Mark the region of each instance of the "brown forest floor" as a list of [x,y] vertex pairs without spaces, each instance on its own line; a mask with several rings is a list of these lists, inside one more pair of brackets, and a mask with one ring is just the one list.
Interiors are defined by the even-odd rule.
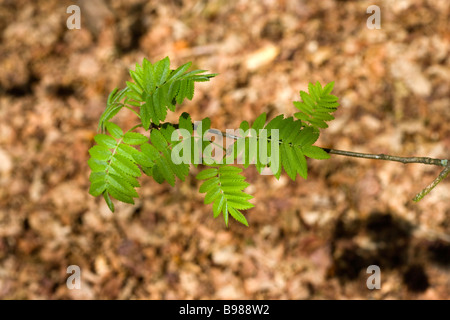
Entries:
[[[310,81],[336,81],[335,92],[342,104],[329,128],[323,132],[317,145],[353,151],[411,156],[450,157],[450,2],[446,0],[379,1],[382,21],[381,30],[368,30],[366,9],[374,1],[224,1],[173,0],[169,1],[81,1],[82,29],[69,31],[66,27],[68,1],[48,1],[2,0],[0,10],[0,299],[368,299],[450,299],[450,180],[445,181],[420,203],[412,203],[412,197],[435,178],[441,169],[436,167],[354,159],[337,156],[325,161],[309,161],[309,180],[258,176],[253,168],[246,171],[256,207],[248,211],[249,229],[232,221],[228,230],[221,219],[213,219],[211,205],[204,205],[193,168],[185,183],[178,182],[174,188],[141,178],[140,198],[134,206],[117,204],[116,214],[111,214],[102,200],[88,195],[88,152],[109,92],[129,80],[128,69],[146,57],[152,62],[169,55],[174,67],[190,60],[197,67],[221,74],[209,83],[198,83],[195,97],[167,120],[174,121],[185,110],[196,120],[209,116],[215,129],[237,128],[241,120],[253,121],[263,110],[271,117],[295,112],[292,102]],[[380,265],[382,278],[381,290],[366,289],[366,268],[373,264]],[[68,290],[66,268],[70,265],[81,266],[82,290]],[[137,119],[125,112],[115,120],[122,126],[131,127]]]

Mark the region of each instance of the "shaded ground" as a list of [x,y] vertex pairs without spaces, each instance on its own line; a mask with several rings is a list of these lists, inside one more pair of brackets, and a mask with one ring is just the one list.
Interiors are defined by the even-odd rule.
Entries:
[[[221,220],[213,220],[211,206],[205,206],[193,174],[173,188],[145,178],[141,180],[140,199],[135,206],[117,204],[117,213],[111,214],[103,202],[88,195],[88,152],[109,91],[129,80],[128,69],[145,57],[153,61],[169,56],[174,66],[192,60],[197,67],[221,74],[209,83],[198,84],[194,101],[184,104],[168,121],[177,119],[180,111],[188,111],[195,121],[209,115],[216,129],[236,128],[243,119],[251,121],[264,111],[271,117],[281,113],[292,115],[295,111],[292,102],[310,81],[336,81],[335,91],[342,105],[329,129],[323,132],[317,145],[352,151],[449,158],[450,138],[450,3],[445,0],[378,1],[383,19],[380,31],[366,28],[366,8],[374,2],[358,1],[140,1],[81,1],[82,29],[69,31],[66,27],[68,1],[5,1],[0,2],[0,298],[5,299],[242,299],[357,299],[446,299],[450,298],[449,181],[445,181],[417,205],[410,199],[437,176],[440,168],[334,157],[327,161],[311,161],[308,181],[257,175],[253,168],[246,171],[256,207],[248,212],[249,229],[233,222],[227,230]],[[77,264],[82,269],[82,290],[66,289],[66,267]],[[382,275],[381,290],[366,289],[366,267],[379,264]],[[136,124],[132,114],[123,113],[116,121],[123,127]]]

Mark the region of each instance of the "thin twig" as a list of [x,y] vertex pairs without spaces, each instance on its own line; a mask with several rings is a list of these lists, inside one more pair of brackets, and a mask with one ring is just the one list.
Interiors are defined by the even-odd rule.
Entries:
[[437,178],[428,186],[425,188],[413,198],[413,201],[417,202],[419,201],[425,196],[434,188],[444,179],[449,175],[450,171],[450,165],[447,165],[441,172]]
[[404,157],[394,156],[382,154],[369,154],[353,152],[331,149],[325,148],[321,148],[325,151],[330,154],[334,154],[352,157],[356,157],[360,158],[381,160],[392,161],[400,162],[405,164],[410,163],[418,163],[432,165],[441,166],[445,167],[436,179],[429,185],[416,195],[413,199],[413,201],[418,202],[440,183],[444,179],[449,175],[450,171],[450,165],[447,159],[435,159],[427,157]]
[[404,157],[394,156],[383,154],[370,154],[353,152],[333,149],[325,148],[321,148],[325,151],[330,154],[342,155],[344,156],[361,158],[370,159],[380,160],[393,161],[400,162],[405,164],[410,163],[419,163],[431,165],[441,166],[446,167],[449,161],[445,159],[435,159],[427,157]]

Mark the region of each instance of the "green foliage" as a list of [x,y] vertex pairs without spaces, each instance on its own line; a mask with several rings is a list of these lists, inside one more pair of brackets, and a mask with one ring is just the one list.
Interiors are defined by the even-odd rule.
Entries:
[[[183,181],[189,172],[189,164],[174,164],[171,159],[170,147],[171,143],[170,136],[175,129],[172,125],[166,124],[159,129],[152,129],[150,133],[150,140],[140,133],[128,131],[124,134],[118,125],[108,121],[105,126],[110,136],[105,134],[99,134],[95,136],[96,145],[89,150],[91,157],[88,163],[92,171],[90,176],[91,186],[89,191],[91,195],[96,196],[106,193],[107,198],[112,197],[123,202],[134,204],[133,198],[139,197],[135,189],[140,186],[137,179],[143,172],[147,175],[151,176],[159,183],[166,181],[174,187],[176,177]],[[107,201],[109,208],[114,211],[113,203]],[[134,146],[139,146],[139,150]]]
[[241,175],[242,169],[228,165],[224,165],[217,168],[211,168],[202,171],[195,177],[200,180],[205,180],[199,189],[200,193],[206,193],[204,201],[205,204],[213,203],[213,212],[215,218],[222,212],[227,227],[229,214],[239,222],[247,226],[249,225],[245,217],[240,211],[255,207],[248,200],[254,198],[242,191],[250,184],[244,181],[245,177]]
[[[125,89],[112,91],[107,100],[107,106],[99,121],[99,133],[94,137],[96,144],[89,151],[91,157],[88,162],[91,169],[89,193],[94,196],[102,195],[111,211],[115,211],[112,198],[127,203],[133,204],[138,195],[136,190],[140,185],[137,179],[144,173],[159,183],[167,182],[173,187],[177,176],[183,182],[189,173],[189,164],[196,166],[201,162],[209,168],[200,171],[196,178],[204,181],[200,187],[200,192],[205,194],[205,204],[213,204],[212,209],[215,218],[222,213],[227,227],[229,215],[248,227],[248,223],[242,211],[254,207],[249,201],[253,197],[243,191],[249,185],[241,174],[242,169],[234,165],[234,161],[241,156],[244,169],[254,163],[259,172],[269,167],[278,180],[283,169],[290,178],[295,181],[297,174],[307,179],[307,164],[306,157],[317,159],[326,159],[330,156],[322,149],[313,145],[319,137],[319,128],[327,128],[326,122],[333,119],[332,113],[338,107],[337,98],[330,94],[334,83],[327,84],[324,88],[318,83],[308,85],[309,93],[299,92],[303,102],[294,101],[294,105],[301,111],[286,119],[281,115],[274,118],[266,124],[267,117],[264,112],[251,125],[246,121],[241,122],[239,136],[233,135],[234,143],[226,149],[215,141],[203,140],[205,133],[218,132],[210,129],[211,120],[207,118],[194,124],[188,113],[182,113],[177,124],[163,123],[166,118],[168,110],[174,113],[177,104],[181,104],[186,98],[192,100],[194,93],[194,83],[208,81],[217,74],[206,74],[204,70],[187,71],[192,63],[187,63],[174,70],[170,68],[169,57],[152,64],[145,58],[142,65],[136,64],[135,70],[129,71],[133,81],[127,81]],[[125,132],[111,120],[123,107],[136,114],[140,121],[136,126]],[[222,158],[214,159],[201,153],[213,147],[225,152]],[[134,130],[142,126],[149,133],[149,137]],[[182,131],[188,136],[179,137]]]
[[132,155],[138,152],[132,145],[141,144],[148,140],[145,136],[136,132],[132,132],[133,139],[129,139],[131,132],[127,132],[124,136],[122,129],[112,122],[108,122],[104,125],[110,136],[105,134],[99,134],[95,136],[96,145],[89,150],[91,157],[88,162],[91,171],[90,178],[91,185],[89,191],[91,195],[96,196],[103,194],[111,211],[114,211],[114,206],[110,199],[111,196],[123,202],[134,204],[133,198],[139,197],[135,189],[140,186],[137,177],[141,176],[141,172]]
[[[151,124],[159,125],[166,117],[168,108],[173,112],[176,104],[181,104],[185,98],[192,100],[194,93],[194,83],[207,81],[218,74],[205,74],[205,70],[195,70],[188,72],[191,62],[185,64],[174,70],[170,69],[170,59],[167,57],[153,64],[144,58],[142,65],[136,64],[135,70],[130,70],[130,75],[134,82],[126,81],[127,87],[121,90],[115,89],[108,97],[106,109],[102,115],[99,122],[99,130],[105,130],[104,125],[119,112],[122,107],[126,107],[132,110],[140,117],[143,126],[147,131]],[[133,107],[139,108],[139,112],[134,111]]]
[[294,114],[294,116],[299,119],[310,124],[312,126],[318,128],[326,128],[329,126],[325,123],[335,118],[330,114],[335,111],[339,105],[337,96],[330,94],[334,86],[334,82],[328,83],[323,89],[319,82],[316,82],[316,86],[309,82],[308,88],[309,94],[303,91],[300,91],[300,95],[303,101],[304,102],[296,101],[293,102],[295,107],[301,111]]
[[171,142],[170,138],[174,130],[174,127],[170,125],[164,125],[160,130],[156,129],[151,129],[150,139],[150,143],[141,144],[141,153],[135,157],[136,161],[141,165],[143,170],[147,175],[151,176],[159,183],[166,181],[173,187],[175,183],[175,176],[184,181],[189,172],[189,164],[182,163],[178,164],[174,164],[171,158]]
[[[276,172],[272,172],[278,180],[279,179],[282,167],[289,177],[295,181],[297,173],[306,180],[307,176],[307,165],[305,156],[314,159],[328,159],[329,155],[322,149],[313,145],[319,137],[319,133],[318,129],[312,126],[305,125],[302,121],[293,119],[292,117],[286,118],[280,115],[271,120],[267,125],[263,125],[267,114],[263,113],[256,119],[251,128],[255,130],[255,137],[247,137],[246,131],[250,128],[246,121],[242,122],[240,127],[244,132],[244,137],[245,144],[234,143],[234,158],[243,153],[244,160],[243,164],[246,169],[251,164],[255,164],[260,173],[265,167],[269,167],[274,162],[281,164]],[[273,142],[271,130],[278,130],[279,153],[273,155],[271,145]],[[259,152],[262,146],[267,152],[267,157],[265,157],[266,152]],[[272,163],[267,161],[267,158],[271,159]],[[266,135],[262,136],[263,132]]]
[[134,82],[126,82],[129,89],[125,96],[140,105],[140,116],[144,128],[148,130],[151,123],[157,125],[166,118],[167,110],[175,111],[175,104],[181,104],[185,98],[192,100],[194,93],[194,82],[207,81],[216,74],[202,74],[207,70],[195,70],[190,72],[186,72],[191,65],[191,61],[174,70],[170,70],[170,62],[168,56],[154,64],[152,64],[145,58],[141,67],[138,63],[134,71],[129,71]]

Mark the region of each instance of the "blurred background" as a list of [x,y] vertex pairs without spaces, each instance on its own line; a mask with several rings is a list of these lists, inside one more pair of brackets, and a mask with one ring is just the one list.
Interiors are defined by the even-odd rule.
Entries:
[[[309,160],[309,180],[259,176],[254,168],[245,170],[256,207],[246,212],[250,228],[231,221],[227,230],[222,218],[214,220],[211,205],[204,205],[194,167],[186,181],[173,187],[142,176],[139,201],[134,206],[118,203],[113,215],[102,200],[88,195],[88,152],[109,93],[130,79],[128,70],[145,57],[154,62],[168,55],[174,68],[190,60],[194,67],[221,74],[209,82],[197,84],[194,100],[186,102],[167,121],[176,121],[183,110],[190,113],[194,121],[210,116],[213,127],[221,130],[237,128],[242,120],[252,121],[263,111],[271,118],[279,114],[292,115],[296,110],[292,104],[309,82],[336,82],[334,92],[342,104],[329,128],[322,132],[318,146],[361,152],[450,158],[450,1],[441,0],[355,1],[234,0],[102,1],[45,1],[1,0],[0,11],[0,299],[450,299],[450,180],[446,180],[416,205],[411,199],[441,172],[438,167],[331,156],[327,161]],[[381,270],[381,290],[369,290],[366,285],[368,265],[378,265]],[[368,29],[366,8],[376,3],[381,9],[381,29]],[[69,290],[66,285],[68,265],[81,267],[81,289]],[[81,7],[81,28],[69,30],[66,25],[69,5]],[[114,121],[123,127],[132,127],[138,120],[124,109]]]

